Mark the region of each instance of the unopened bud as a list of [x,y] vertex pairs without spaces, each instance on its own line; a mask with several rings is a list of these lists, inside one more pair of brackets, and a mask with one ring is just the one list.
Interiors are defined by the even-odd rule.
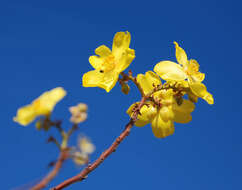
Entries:
[[39,121],[36,122],[35,126],[37,130],[42,130],[43,128],[44,131],[48,131],[49,130],[51,126],[47,119],[48,118],[40,118]]
[[81,103],[76,106],[70,107],[69,110],[71,112],[72,116],[70,120],[73,123],[77,124],[86,120],[87,118],[87,105],[82,103]]
[[79,165],[83,165],[87,163],[89,159],[88,155],[86,154],[84,154],[80,152],[74,152],[72,156],[73,160],[75,163],[75,164]]
[[85,154],[90,154],[94,152],[95,148],[94,144],[92,144],[92,142],[86,137],[81,137],[83,138],[79,138],[78,142],[79,146],[78,144],[80,150]]
[[127,95],[129,93],[130,89],[129,85],[127,83],[123,83],[122,86],[121,91],[125,94]]
[[41,121],[37,121],[35,125],[35,126],[37,130],[41,130],[42,128],[42,122]]

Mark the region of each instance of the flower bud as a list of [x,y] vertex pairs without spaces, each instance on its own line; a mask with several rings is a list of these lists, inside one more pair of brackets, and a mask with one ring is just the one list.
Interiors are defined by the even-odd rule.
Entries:
[[87,118],[87,105],[82,103],[78,104],[77,106],[73,106],[69,108],[69,112],[70,111],[72,115],[70,119],[71,122],[77,124],[82,122],[86,120]]
[[129,85],[127,83],[123,83],[122,86],[121,91],[125,94],[127,95],[129,93],[130,89]]

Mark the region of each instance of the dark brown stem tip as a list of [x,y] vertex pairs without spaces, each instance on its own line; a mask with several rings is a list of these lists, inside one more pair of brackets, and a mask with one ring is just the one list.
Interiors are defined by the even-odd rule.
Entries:
[[55,142],[55,138],[52,136],[51,136],[47,139],[47,143],[54,142]]

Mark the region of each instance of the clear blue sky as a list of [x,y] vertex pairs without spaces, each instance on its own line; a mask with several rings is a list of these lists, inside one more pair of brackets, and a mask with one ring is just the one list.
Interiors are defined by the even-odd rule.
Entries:
[[[68,91],[68,95],[56,108],[52,118],[65,120],[64,124],[66,129],[70,126],[68,107],[82,101],[89,105],[89,118],[81,127],[81,131],[90,137],[96,145],[97,150],[91,159],[95,159],[114,139],[120,132],[128,121],[128,117],[125,112],[129,105],[140,98],[135,88],[131,88],[131,93],[128,97],[120,93],[120,87],[116,86],[108,95],[103,89],[81,87],[81,75],[92,68],[88,62],[88,57],[94,53],[94,49],[100,45],[105,44],[111,47],[113,35],[119,31],[130,31],[132,36],[131,47],[136,50],[136,58],[130,67],[135,73],[142,73],[153,68],[155,64],[161,60],[168,59],[175,61],[173,40],[176,40],[187,51],[189,58],[197,59],[201,66],[201,71],[206,73],[205,83],[215,99],[215,103],[212,107],[200,100],[193,115],[193,121],[186,125],[177,125],[175,134],[165,139],[155,139],[149,126],[142,128],[133,128],[131,134],[121,145],[118,150],[82,183],[76,184],[66,189],[105,189],[110,190],[137,189],[141,190],[156,189],[175,190],[179,189],[190,190],[215,190],[242,189],[242,161],[241,83],[242,19],[241,8],[242,4],[238,1],[213,0],[165,1],[91,1],[7,1],[1,0],[0,5],[0,82],[1,86],[0,101],[1,124],[0,143],[1,152],[0,161],[1,190],[8,190],[38,180],[47,173],[47,164],[56,158],[58,152],[54,146],[45,144],[47,136],[42,132],[37,132],[32,124],[26,128],[20,126],[12,121],[18,107],[29,103],[43,92],[58,86],[64,87]],[[68,161],[64,166],[60,175],[53,181],[53,185],[77,173],[80,169]],[[72,143],[77,143],[75,138]]]

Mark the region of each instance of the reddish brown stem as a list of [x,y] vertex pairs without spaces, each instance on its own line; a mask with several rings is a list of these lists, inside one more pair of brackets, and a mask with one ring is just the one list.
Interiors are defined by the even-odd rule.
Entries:
[[57,175],[62,166],[64,161],[68,158],[68,150],[62,150],[60,153],[59,157],[55,165],[54,166],[53,170],[48,173],[38,184],[31,188],[31,190],[39,190],[45,188],[50,181]]
[[111,146],[101,154],[99,158],[91,164],[89,165],[85,168],[78,174],[77,175],[66,180],[57,186],[51,189],[52,190],[60,190],[76,182],[81,181],[87,177],[87,175],[97,168],[105,159],[115,151],[118,146],[129,134],[132,127],[137,119],[138,115],[140,112],[141,107],[144,105],[147,98],[148,97],[143,97],[141,101],[138,105],[136,109],[135,109],[131,118],[129,122],[126,126],[122,133],[118,136]]

